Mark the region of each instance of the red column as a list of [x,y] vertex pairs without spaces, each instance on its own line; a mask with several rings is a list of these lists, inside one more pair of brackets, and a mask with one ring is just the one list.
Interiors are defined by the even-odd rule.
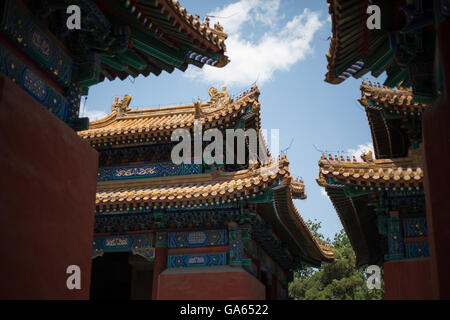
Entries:
[[427,211],[427,219],[429,234],[431,276],[433,291],[433,299],[450,299],[450,201],[450,169],[449,165],[450,153],[450,43],[447,38],[450,33],[450,21],[447,20],[438,27],[437,36],[440,56],[443,72],[445,89],[441,99],[435,103],[431,109],[423,114],[423,147],[425,172],[424,181]]
[[155,250],[155,256],[153,274],[152,296],[153,301],[158,299],[158,295],[159,277],[160,273],[164,271],[167,267],[167,251],[168,251],[167,247],[156,247]]

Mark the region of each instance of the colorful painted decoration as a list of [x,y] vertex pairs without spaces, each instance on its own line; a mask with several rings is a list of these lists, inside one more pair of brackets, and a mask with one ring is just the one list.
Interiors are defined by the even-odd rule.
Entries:
[[427,225],[426,218],[424,217],[422,218],[412,218],[404,219],[404,233],[405,237],[413,237],[426,236],[428,232],[427,231]]
[[391,216],[391,218],[388,222],[388,247],[389,253],[386,257],[387,260],[400,259],[404,258],[404,254],[403,237],[400,228],[399,216],[397,214]]
[[211,230],[188,232],[172,232],[168,233],[168,248],[193,247],[203,246],[222,245],[226,245],[227,241],[226,229],[220,230]]
[[251,261],[250,259],[245,258],[244,253],[244,241],[248,240],[248,230],[245,228],[233,227],[229,227],[229,260],[230,258],[229,265],[250,265]]
[[101,256],[106,252],[125,252],[129,251],[135,254],[142,256],[150,261],[154,258],[154,249],[152,246],[152,233],[146,233],[148,234],[125,235],[111,236],[99,237],[95,237],[93,243],[93,258]]
[[419,242],[417,243],[409,243],[405,244],[406,257],[409,258],[414,258],[429,257],[430,253],[429,252],[429,247],[427,242]]
[[199,267],[219,265],[226,265],[227,261],[227,253],[215,253],[211,254],[186,255],[168,256],[168,268],[189,267]]
[[66,99],[47,84],[43,79],[16,57],[9,52],[6,48],[0,45],[0,72],[1,72],[27,92],[28,94],[45,107],[57,117],[64,121],[67,119],[69,104]]
[[65,87],[69,86],[71,82],[72,72],[72,58],[62,50],[34,21],[33,17],[24,10],[20,9],[16,1],[7,0],[4,9],[3,19],[1,20],[0,27],[5,35],[12,41],[60,84]]
[[173,176],[196,174],[202,174],[202,164],[182,164],[178,165],[171,163],[157,163],[155,164],[144,165],[129,167],[103,168],[98,169],[98,181],[120,180],[125,179],[148,178],[154,177]]

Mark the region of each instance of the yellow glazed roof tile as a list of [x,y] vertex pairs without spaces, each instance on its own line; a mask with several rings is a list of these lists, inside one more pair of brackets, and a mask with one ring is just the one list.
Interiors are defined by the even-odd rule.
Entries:
[[372,159],[372,152],[361,154],[362,162],[356,161],[356,158],[344,160],[345,159],[338,160],[330,155],[329,156],[323,155],[319,163],[319,177],[317,181],[320,186],[327,186],[328,183],[326,178],[331,177],[355,183],[362,182],[378,186],[407,185],[420,185],[423,181],[423,171],[420,159],[412,157],[393,159]]
[[144,132],[149,133],[149,132],[161,134],[161,132],[169,132],[177,128],[189,128],[193,127],[195,121],[199,121],[204,125],[209,125],[216,128],[221,120],[223,122],[230,121],[232,115],[236,121],[243,110],[250,106],[259,118],[259,106],[258,97],[260,93],[257,87],[253,87],[234,99],[230,98],[224,87],[220,93],[216,88],[210,88],[209,92],[210,96],[210,100],[204,104],[198,101],[191,105],[185,105],[146,109],[140,109],[134,110],[129,107],[131,97],[127,94],[120,102],[117,97],[113,104],[111,113],[102,119],[90,122],[89,129],[78,132],[78,135],[89,142],[97,140],[112,139],[122,136],[132,136]]

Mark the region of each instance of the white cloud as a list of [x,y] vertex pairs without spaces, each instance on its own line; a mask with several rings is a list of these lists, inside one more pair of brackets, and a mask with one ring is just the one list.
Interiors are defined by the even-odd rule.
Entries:
[[85,100],[82,100],[80,104],[80,109],[79,116],[82,117],[88,117],[89,119],[89,121],[93,121],[98,120],[106,116],[108,114],[107,113],[101,110],[97,110],[93,109],[94,110],[89,110],[85,103]]
[[321,191],[320,192],[322,196],[327,197],[328,197],[328,195],[325,189],[326,188],[321,188]]
[[371,142],[367,142],[366,144],[358,145],[358,148],[356,149],[348,149],[347,152],[350,156],[352,160],[353,156],[359,161],[361,160],[360,155],[361,157],[361,154],[369,152],[367,151],[372,151],[373,156],[375,157],[373,143]]
[[[236,85],[247,86],[257,80],[259,85],[272,80],[274,72],[280,70],[287,71],[293,65],[299,61],[305,59],[308,54],[312,53],[311,43],[316,32],[325,23],[319,20],[319,13],[306,9],[284,25],[280,25],[281,17],[279,13],[280,0],[265,1],[261,0],[242,0],[208,14],[220,18],[211,18],[211,25],[219,20],[229,37],[225,42],[227,46],[227,54],[231,60],[229,64],[222,68],[217,68],[206,65],[203,69],[189,68],[185,74],[188,77],[217,85]],[[251,35],[250,28],[243,28],[246,23],[265,27],[269,30],[256,40],[249,40],[243,37]],[[221,21],[220,17],[225,18]]]

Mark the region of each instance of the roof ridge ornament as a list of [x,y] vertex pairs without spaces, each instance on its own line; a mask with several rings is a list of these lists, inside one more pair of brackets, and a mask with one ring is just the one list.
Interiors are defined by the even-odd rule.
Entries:
[[368,151],[367,153],[362,153],[361,155],[361,159],[365,162],[374,162],[373,160],[373,156],[372,151]]
[[204,113],[203,112],[201,106],[201,101],[199,98],[198,100],[194,102],[194,118],[196,119],[202,117]]
[[112,105],[112,111],[115,111],[117,117],[121,117],[125,115],[129,108],[129,104],[130,104],[132,98],[130,95],[126,94],[125,94],[123,99],[119,101],[117,96],[116,98],[115,96],[115,100]]
[[208,91],[210,98],[208,104],[210,108],[209,108],[208,112],[215,111],[220,109],[223,108],[229,104],[233,102],[233,99],[229,97],[229,95],[227,91],[226,90],[226,86],[222,86],[222,92],[219,92],[216,87],[211,87]]
[[212,30],[219,38],[219,39],[223,40],[227,39],[228,36],[227,35],[224,31],[223,33],[223,28],[220,24],[219,22],[218,22],[214,24],[214,29]]
[[209,88],[208,92],[210,96],[210,101],[211,103],[215,103],[219,100],[223,98],[224,98],[226,103],[230,102],[231,98],[230,98],[228,93],[226,90],[226,86],[223,86],[222,88],[222,92],[219,92],[216,87],[210,87],[210,90]]

